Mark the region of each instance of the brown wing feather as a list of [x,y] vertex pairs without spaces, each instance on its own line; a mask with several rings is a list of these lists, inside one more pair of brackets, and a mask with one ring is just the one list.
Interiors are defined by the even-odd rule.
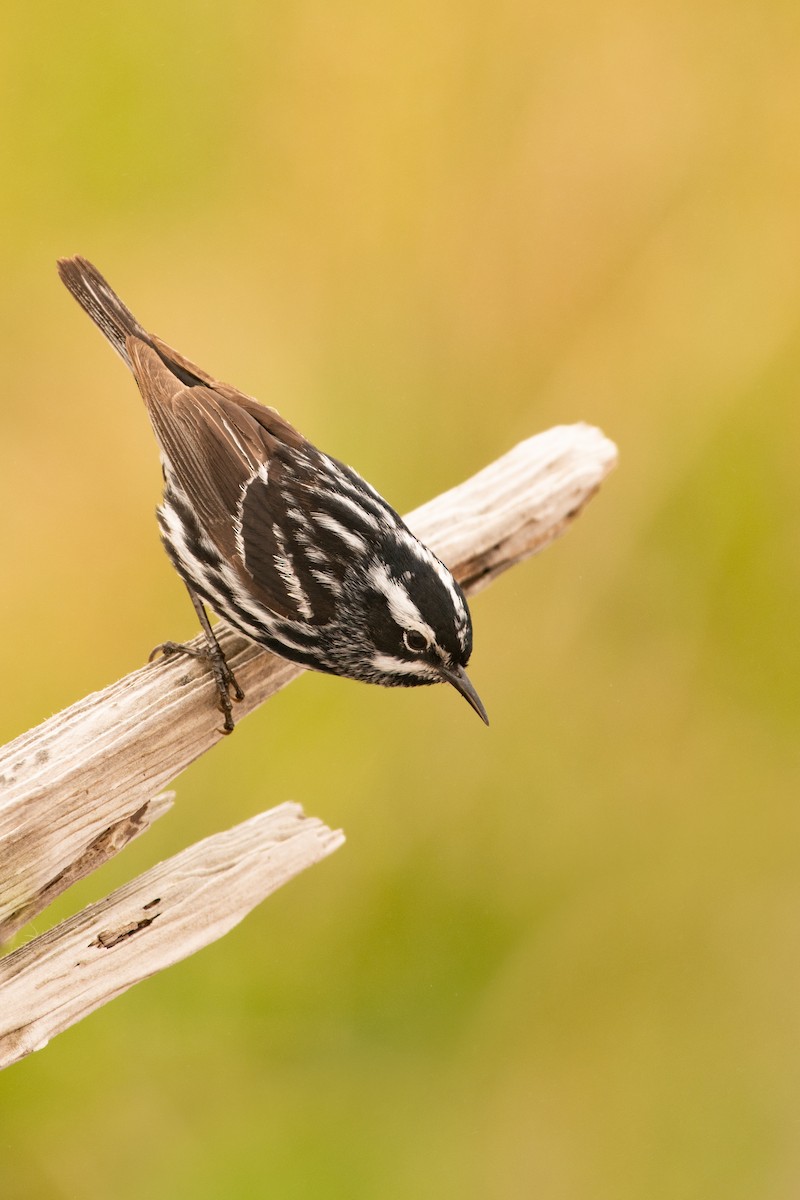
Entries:
[[[264,450],[253,430],[239,428],[236,438],[226,434],[219,400],[212,389],[203,385],[186,388],[167,367],[157,353],[144,343],[129,338],[128,344],[133,370],[163,454],[207,532],[227,556],[235,552],[233,519],[242,487],[263,458]],[[234,419],[233,428],[242,424]]]
[[[140,341],[130,338],[128,346],[134,373],[164,455],[207,535],[238,572],[255,598],[280,615],[293,620],[302,618],[324,623],[333,615],[332,596],[315,580],[300,554],[292,556],[292,531],[286,524],[286,505],[281,496],[283,488],[298,488],[297,506],[304,509],[308,504],[301,481],[286,466],[284,450],[311,446],[276,413],[227,385],[184,387],[158,353]],[[300,585],[303,600],[292,594],[276,563],[288,554],[292,559],[292,569]],[[241,543],[237,543],[235,520],[241,504]],[[268,470],[268,483],[256,473],[266,463]]]

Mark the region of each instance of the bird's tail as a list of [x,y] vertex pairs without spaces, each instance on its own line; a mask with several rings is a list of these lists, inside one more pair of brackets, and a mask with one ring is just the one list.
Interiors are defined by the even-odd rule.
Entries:
[[69,291],[103,333],[127,365],[131,367],[131,359],[126,343],[127,337],[132,336],[151,344],[151,337],[116,294],[97,269],[86,259],[80,256],[59,259],[57,264],[60,277]]

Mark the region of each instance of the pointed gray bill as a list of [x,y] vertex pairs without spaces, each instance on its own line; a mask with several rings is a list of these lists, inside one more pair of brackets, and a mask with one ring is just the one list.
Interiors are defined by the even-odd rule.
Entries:
[[443,680],[451,684],[467,701],[478,714],[487,726],[490,724],[484,707],[474,687],[468,677],[464,669],[460,666],[453,668],[446,668],[439,665],[439,672]]

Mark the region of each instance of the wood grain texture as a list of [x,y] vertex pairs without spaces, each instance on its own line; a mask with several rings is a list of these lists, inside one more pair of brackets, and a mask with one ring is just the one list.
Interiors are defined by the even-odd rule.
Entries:
[[331,831],[320,820],[305,817],[299,805],[287,803],[204,840],[141,875],[137,879],[0,960],[0,1069],[44,1046],[52,1038],[128,988],[221,937],[265,897],[299,873],[336,850],[344,841],[343,833]]
[[40,912],[77,881],[91,874],[133,840],[149,829],[153,822],[169,810],[174,800],[174,793],[170,792],[158,796],[143,805],[129,816],[123,817],[104,830],[91,842],[76,860],[69,864],[27,902],[6,917],[0,924],[0,945],[9,939]]

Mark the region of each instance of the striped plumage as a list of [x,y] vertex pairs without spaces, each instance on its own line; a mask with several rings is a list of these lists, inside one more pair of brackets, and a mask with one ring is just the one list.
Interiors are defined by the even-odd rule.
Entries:
[[471,620],[464,596],[448,569],[409,531],[395,511],[351,468],[319,451],[273,410],[209,375],[144,329],[88,260],[78,257],[58,261],[60,278],[131,369],[142,394],[160,446],[165,485],[158,515],[162,539],[171,560],[186,584],[202,622],[228,731],[233,728],[229,690],[241,695],[204,615],[201,600],[247,637],[290,660],[316,670],[388,686],[412,686],[447,681],[455,686],[486,721],[485,711],[464,670],[472,648]]

